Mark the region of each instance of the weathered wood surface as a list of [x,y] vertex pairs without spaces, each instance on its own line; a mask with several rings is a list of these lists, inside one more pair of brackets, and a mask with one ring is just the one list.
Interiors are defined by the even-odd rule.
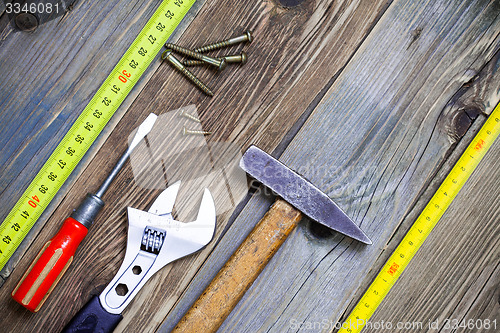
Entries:
[[[253,29],[257,37],[248,53],[252,58],[247,66],[215,76],[210,70],[199,76],[217,89],[217,98],[209,100],[167,66],[162,67],[117,127],[100,151],[100,156],[87,169],[52,216],[21,264],[0,292],[7,301],[9,291],[22,274],[38,250],[40,239],[45,241],[59,229],[60,222],[89,189],[96,188],[111,167],[109,161],[117,158],[126,145],[122,136],[133,128],[151,111],[162,112],[193,103],[199,106],[205,127],[215,132],[214,139],[258,143],[264,148],[272,150],[323,88],[345,65],[385,7],[385,2],[338,3],[331,7],[327,1],[313,5],[309,3],[289,10],[272,3],[241,3],[230,1],[208,4],[192,25],[191,33],[183,37],[183,45],[200,45],[209,40],[221,39],[249,28]],[[22,331],[24,326],[57,331],[92,294],[98,293],[111,278],[119,265],[124,251],[126,222],[123,208],[128,205],[145,209],[159,192],[134,189],[131,172],[123,172],[104,199],[108,204],[79,252],[87,254],[68,271],[67,275],[53,293],[60,297],[52,297],[37,316],[31,316],[9,300],[4,306],[11,310],[10,322],[15,323],[13,329]],[[161,323],[169,309],[165,304],[173,304],[186,285],[203,260],[193,256],[167,268],[154,278],[136,298],[137,308],[129,308],[121,327],[133,330],[153,329]],[[234,21],[232,26],[221,20],[227,13],[222,8],[234,8]],[[223,232],[225,221],[223,215],[218,222],[218,233]],[[167,276],[172,289],[167,289],[164,282]],[[291,49],[291,54],[282,54],[281,49]],[[64,315],[60,308],[69,309]],[[49,320],[57,315],[58,321]],[[114,254],[109,249],[117,249]],[[97,175],[95,170],[103,171]]]
[[[498,2],[437,3],[433,2],[397,1],[392,4],[354,57],[335,82],[282,156],[284,162],[298,169],[332,197],[374,238],[373,247],[364,247],[336,235],[322,240],[314,239],[306,223],[285,244],[223,325],[220,331],[307,331],[306,324],[299,329],[291,324],[320,322],[325,319],[334,323],[340,318],[362,279],[413,205],[454,147],[461,122],[456,122],[464,108],[449,113],[448,103],[479,71],[498,49]],[[168,332],[251,228],[254,220],[263,215],[269,201],[259,196],[251,200],[206,262],[181,300],[167,318],[162,328]],[[491,91],[476,106],[488,113],[498,100],[498,82],[497,78]]]
[[[139,2],[121,1],[109,1],[104,4],[78,3],[62,17],[40,26],[32,33],[17,31],[5,13],[0,18],[0,68],[3,78],[0,82],[0,146],[0,163],[1,167],[0,192],[0,221],[4,220],[10,210],[68,130],[157,7],[158,1],[140,2],[140,10],[136,7]],[[158,56],[128,97],[53,201],[6,268],[2,269],[2,279],[10,275],[11,269],[40,230],[47,219],[106,139],[160,63]],[[171,38],[176,40],[205,1],[199,2]]]
[[[97,187],[125,147],[124,136],[151,111],[160,113],[193,103],[197,104],[205,128],[216,134],[209,139],[233,142],[243,148],[254,142],[267,151],[283,152],[293,134],[297,134],[282,156],[283,161],[299,170],[333,197],[375,241],[373,247],[363,247],[337,235],[327,237],[306,221],[291,236],[222,327],[222,331],[291,331],[290,321],[336,320],[340,317],[384,247],[455,146],[456,141],[467,129],[457,130],[463,119],[463,109],[446,108],[452,97],[468,83],[498,50],[499,1],[438,2],[422,1],[335,1],[302,2],[298,7],[284,8],[273,2],[212,1],[206,4],[181,39],[183,45],[198,45],[250,28],[254,30],[257,40],[247,48],[251,61],[245,66],[216,75],[210,70],[199,70],[200,77],[214,87],[216,97],[208,100],[169,67],[161,66],[151,78],[99,151],[72,187],[65,190],[67,196],[53,214],[0,293],[1,322],[13,331],[58,331],[91,296],[100,292],[115,273],[124,255],[126,219],[124,206],[146,209],[159,192],[136,188],[130,168],[122,172],[104,199],[108,203],[77,255],[77,259],[38,315],[30,314],[10,300],[8,295],[43,243],[56,232],[62,220],[88,191]],[[201,254],[183,259],[164,269],[148,283],[124,313],[125,318],[116,331],[149,332],[172,327],[270,205],[273,199],[259,195],[250,200],[228,229],[228,214],[219,217],[216,238]],[[485,92],[474,106],[487,114],[498,101],[498,80],[496,76],[489,84],[497,87]],[[86,14],[87,4],[78,4],[88,20],[100,16],[96,11]],[[72,70],[79,71],[98,81],[87,67]],[[96,31],[96,36],[107,40],[109,31]],[[27,170],[22,176],[12,168],[13,177],[26,178]],[[98,85],[86,89],[89,99]],[[97,72],[105,78],[105,67]],[[69,102],[62,96],[62,106]]]
[[[434,332],[495,332],[493,320],[497,320],[497,331],[500,312],[498,281],[499,282],[500,225],[499,221],[500,211],[500,142],[497,141],[452,204],[372,318],[372,327],[365,332],[377,332],[376,323],[391,322],[395,326],[399,322],[409,326],[404,332],[422,332],[428,330]],[[451,325],[463,325],[467,327],[446,328],[446,324]],[[487,329],[486,320],[490,320],[490,329]]]
[[[498,318],[500,307],[498,301],[498,256],[499,216],[497,207],[499,202],[498,183],[499,178],[498,157],[500,146],[498,140],[448,210],[393,289],[371,320],[373,325],[384,321],[413,325],[405,331],[412,332],[422,332],[418,325],[434,324],[437,320],[439,329],[443,329],[446,319],[458,319],[461,325],[464,318],[482,320]],[[377,260],[372,269],[366,276],[346,312],[346,316],[350,311],[387,260],[455,163],[482,123],[476,120],[470,129],[466,125],[471,121],[466,114],[462,114],[463,121],[456,117],[457,124],[465,124],[456,128],[461,132],[467,127],[467,132],[410,212],[405,218]],[[490,107],[488,99],[498,93],[500,78],[500,54],[498,51],[493,58],[472,81],[456,93],[448,106],[449,112],[463,110],[472,117]],[[473,330],[459,328],[464,332]],[[464,288],[472,290],[464,293]],[[479,266],[469,267],[470,263]],[[374,328],[365,330],[371,333]],[[484,327],[485,332],[492,331]]]

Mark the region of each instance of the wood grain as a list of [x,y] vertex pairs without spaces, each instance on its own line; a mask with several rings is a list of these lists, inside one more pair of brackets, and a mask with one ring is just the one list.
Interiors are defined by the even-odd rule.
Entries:
[[[500,196],[497,189],[500,188],[500,141],[497,140],[421,248],[377,311],[371,319],[373,323],[380,321],[410,323],[406,332],[421,332],[429,329],[430,322],[434,332],[492,332],[494,323],[489,330],[479,326],[479,320],[498,320],[500,313],[498,282],[499,277],[500,229],[499,219],[500,213]],[[447,319],[449,325],[457,325],[453,320],[458,320],[458,325],[466,325],[472,320],[474,324],[470,327],[445,328]],[[374,328],[365,330],[365,332],[377,332]],[[422,323],[423,330],[418,328],[418,323]]]
[[[136,9],[138,1],[109,1],[104,4],[78,2],[65,15],[38,28],[34,33],[19,32],[9,21],[9,17],[5,14],[0,17],[0,71],[6,74],[0,84],[0,146],[0,207],[0,222],[4,219],[26,188],[115,65],[157,7],[157,1],[140,2],[140,10]],[[22,255],[43,227],[54,210],[99,149],[154,71],[161,63],[158,56],[132,91],[51,203],[1,273],[0,286],[10,274]],[[204,2],[200,0],[170,39],[176,41]],[[114,15],[107,15],[111,10]]]
[[[254,30],[256,38],[252,44],[244,47],[251,58],[245,66],[228,69],[218,75],[208,70],[201,69],[195,73],[216,91],[215,99],[207,99],[168,66],[162,66],[145,88],[99,152],[99,156],[89,166],[52,216],[19,267],[1,290],[13,288],[41,244],[57,231],[60,222],[89,189],[95,188],[111,168],[110,161],[117,159],[126,145],[123,133],[129,133],[151,110],[160,113],[193,103],[197,104],[205,128],[214,132],[209,141],[223,140],[243,145],[247,142],[261,142],[264,148],[272,148],[278,144],[302,113],[334,75],[345,65],[372,27],[373,22],[385,8],[385,2],[354,2],[336,3],[332,6],[326,1],[313,4],[308,2],[289,11],[271,2],[251,2],[224,1],[205,6],[180,41],[181,46],[200,45],[210,41],[222,39],[249,28]],[[159,192],[135,187],[132,173],[124,169],[103,200],[108,203],[76,255],[75,261],[36,317],[31,317],[7,300],[1,306],[9,315],[14,331],[23,331],[26,326],[41,330],[59,330],[91,296],[100,292],[115,273],[124,254],[126,219],[124,206],[146,209]],[[152,278],[125,311],[124,318],[117,331],[155,331],[214,245],[215,241],[201,254],[183,259],[167,267]],[[229,213],[218,218],[217,237],[223,232]],[[228,18],[224,8],[234,8],[233,16]],[[290,49],[291,53],[282,54],[282,49]],[[238,48],[226,52],[237,52]]]
[[178,333],[203,332],[215,332],[227,317],[269,261],[303,217],[302,213],[282,199],[278,199],[260,221],[255,228],[235,252],[195,303],[177,325],[172,332]]
[[[284,163],[296,168],[331,196],[363,229],[375,241],[373,246],[365,247],[335,235],[321,239],[314,236],[309,224],[302,225],[292,234],[221,327],[220,331],[254,332],[259,331],[308,331],[306,325],[326,320],[335,323],[342,315],[361,281],[413,205],[455,146],[457,138],[454,117],[446,107],[454,95],[478,73],[499,48],[498,23],[498,2],[479,1],[458,4],[417,1],[395,1],[389,8],[300,130],[281,158]],[[263,214],[268,201],[260,196],[250,201],[200,270],[181,300],[165,320],[162,331],[169,331],[199,294],[250,229],[255,219]],[[495,105],[499,99],[495,88],[485,98],[485,105]]]
[[[446,108],[450,114],[463,115],[455,118],[463,124],[457,128],[467,127],[467,131],[457,144],[457,148],[451,153],[428,187],[422,194],[417,202],[399,226],[397,232],[391,238],[370,271],[366,276],[348,308],[344,317],[349,313],[392,253],[439,186],[457,161],[482,124],[484,114],[488,114],[494,106],[490,96],[495,96],[500,88],[500,52],[497,52],[494,56],[480,71],[475,77],[461,87],[449,102]],[[463,228],[469,228],[469,219],[475,220],[477,216],[470,216],[464,219],[464,214],[450,210],[446,218],[440,223],[445,225],[441,228],[436,228],[432,234],[435,239],[446,240],[450,237],[450,244],[445,246],[456,248],[470,247],[467,238],[459,237],[451,238],[450,231],[459,231]],[[491,298],[494,293],[483,292],[496,280],[488,276],[483,276],[475,281],[480,285],[484,285],[484,289],[474,295],[474,301],[470,304],[470,308],[479,308],[483,310],[482,317],[477,319],[495,318],[498,307]],[[438,294],[444,291],[440,279],[444,277],[451,283],[445,290],[452,288],[459,288],[463,285],[459,279],[449,280],[448,276],[461,273],[461,270],[448,272],[432,281],[422,279],[418,279],[419,283],[413,282],[413,286],[405,291],[412,294],[415,287],[420,291],[423,285],[429,290],[428,294]],[[475,177],[480,177],[489,189],[490,180],[496,179],[493,167],[485,171],[482,166],[474,172]],[[489,219],[484,217],[481,221],[482,227],[486,230],[493,229],[498,222],[498,214],[493,214]],[[420,313],[414,316],[423,319],[430,314],[417,307],[423,304],[413,306],[406,302],[404,307],[410,313]],[[387,304],[379,309],[373,320],[378,322],[380,318],[386,319],[394,316],[388,314],[391,304]],[[452,207],[470,208],[472,203],[478,202],[477,200],[461,201],[457,199],[459,203],[454,203]],[[495,145],[482,163],[488,165],[495,161]],[[432,245],[418,250],[431,257],[435,253]],[[457,317],[464,316],[468,309],[456,307]],[[491,210],[488,203],[489,199],[484,203],[484,214]],[[385,303],[393,303],[397,295],[389,296]],[[491,252],[488,260],[495,264],[495,255]],[[478,189],[474,196],[484,195],[485,191]],[[411,264],[414,269],[420,270],[420,263]],[[439,262],[442,260],[435,257],[431,262]],[[400,282],[401,288],[409,285],[404,282]],[[457,304],[459,300],[453,300],[448,304]],[[477,248],[476,253],[482,255],[481,250]],[[460,264],[461,259],[457,257],[457,264]],[[471,198],[466,193],[463,198]],[[467,185],[463,190],[469,192]],[[492,199],[498,194],[492,193]],[[440,311],[436,311],[431,315],[435,315]],[[447,249],[439,252],[446,253]],[[404,301],[406,297],[398,299]],[[474,208],[475,215],[478,210]]]

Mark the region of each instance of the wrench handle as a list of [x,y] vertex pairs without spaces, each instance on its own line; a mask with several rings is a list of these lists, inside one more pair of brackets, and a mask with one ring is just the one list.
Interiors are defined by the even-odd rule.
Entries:
[[178,333],[183,332],[187,333],[198,332],[215,332],[220,326],[255,280],[266,265],[301,219],[302,213],[283,200],[278,199],[223,267],[198,299],[177,325],[172,332]]
[[12,293],[12,297],[19,303],[32,312],[37,312],[60,280],[73,260],[76,249],[87,233],[88,229],[76,220],[70,217],[66,219],[58,233],[48,242],[44,246],[30,266]]
[[92,332],[99,333],[108,333],[113,332],[114,329],[123,318],[121,314],[111,314],[104,309],[101,304],[98,296],[94,296],[73,318],[63,329],[61,333],[88,333]]

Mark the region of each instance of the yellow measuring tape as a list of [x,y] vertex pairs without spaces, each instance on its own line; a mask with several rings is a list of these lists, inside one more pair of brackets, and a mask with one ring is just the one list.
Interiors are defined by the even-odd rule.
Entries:
[[104,127],[129,93],[191,7],[196,0],[164,0],[115,67],[76,121],[67,133],[16,204],[0,226],[0,269],[2,269],[24,238],[100,133]]
[[352,333],[361,331],[401,274],[456,196],[500,133],[500,104],[498,104],[481,129],[438,189],[397,248],[344,323],[338,333]]

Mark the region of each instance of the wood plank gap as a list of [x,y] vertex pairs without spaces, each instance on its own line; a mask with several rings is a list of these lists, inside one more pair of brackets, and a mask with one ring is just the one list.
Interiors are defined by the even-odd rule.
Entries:
[[[442,332],[443,320],[448,319],[462,320],[467,319],[481,320],[498,318],[499,311],[497,282],[499,273],[498,250],[500,246],[497,220],[499,211],[498,200],[498,164],[500,152],[500,142],[496,141],[455,200],[401,276],[373,316],[372,322],[401,320],[425,322],[439,320]],[[469,330],[460,327],[457,332],[488,332],[488,330]],[[396,305],[397,299],[401,299],[403,303]],[[376,332],[368,328],[366,332]],[[487,181],[481,180],[488,177]]]
[[[99,150],[106,141],[115,128],[142,91],[151,77],[155,74],[162,63],[161,61],[153,61],[140,79],[115,113],[104,129],[99,135],[77,166],[50,203],[8,262],[0,272],[0,289],[19,262],[28,251],[31,245],[41,230],[59,206],[67,194],[75,184],[78,179],[88,167],[97,154]],[[170,37],[169,41],[175,42],[179,39],[197,15],[207,0],[198,0],[193,5],[190,10]],[[98,91],[99,85],[91,95],[92,96]],[[156,59],[159,59],[160,55],[156,55]],[[82,3],[76,2],[76,6]]]
[[324,86],[308,106],[299,118],[285,135],[281,141],[273,151],[271,155],[276,158],[279,159],[295,136],[300,130],[309,117],[327,93],[331,87],[347,66],[351,61],[365,41],[370,35],[374,28],[390,6],[394,0],[389,0],[374,19],[365,36],[360,41],[356,48],[345,63],[332,77]]

